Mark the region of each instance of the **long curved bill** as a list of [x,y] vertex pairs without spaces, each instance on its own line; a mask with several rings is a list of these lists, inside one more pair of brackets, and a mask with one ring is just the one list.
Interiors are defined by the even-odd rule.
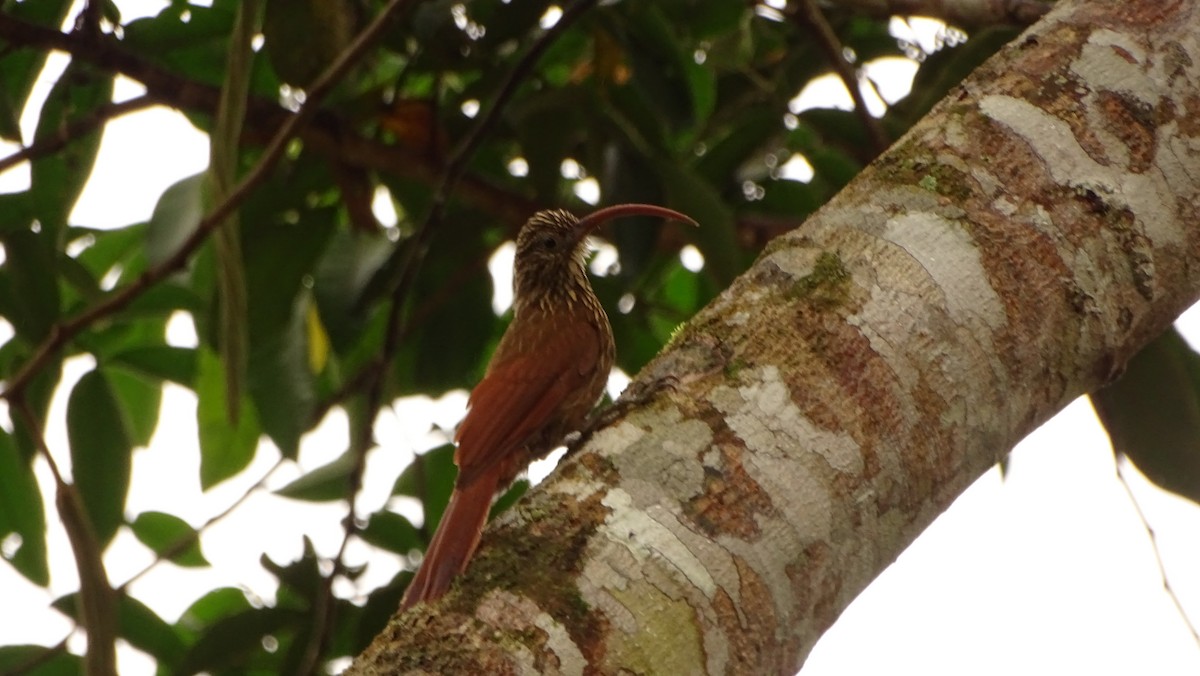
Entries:
[[575,226],[575,233],[577,238],[582,238],[588,235],[597,227],[607,221],[628,216],[650,216],[679,221],[698,227],[698,222],[686,215],[668,208],[647,204],[630,203],[609,206],[598,210],[582,218]]

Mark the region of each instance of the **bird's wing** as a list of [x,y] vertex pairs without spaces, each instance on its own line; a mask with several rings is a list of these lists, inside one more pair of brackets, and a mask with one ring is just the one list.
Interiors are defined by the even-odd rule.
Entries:
[[576,322],[561,330],[547,331],[536,344],[523,346],[518,354],[496,354],[486,376],[471,393],[468,412],[457,433],[458,448],[454,459],[459,467],[459,485],[465,485],[527,442],[531,436],[550,423],[568,397],[591,378],[599,360],[599,338],[596,328],[586,322]]

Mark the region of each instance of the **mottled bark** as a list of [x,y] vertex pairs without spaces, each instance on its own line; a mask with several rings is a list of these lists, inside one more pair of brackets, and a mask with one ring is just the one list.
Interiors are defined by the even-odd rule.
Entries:
[[398,616],[354,664],[350,673],[792,673],[845,606],[969,484],[1064,404],[1113,378],[1127,359],[1200,295],[1200,8],[1194,2],[1108,0],[1064,3],[987,64],[806,225],[774,242],[747,273],[685,327],[634,384],[673,375],[678,381],[597,434],[553,476],[490,528],[464,582],[440,603]]

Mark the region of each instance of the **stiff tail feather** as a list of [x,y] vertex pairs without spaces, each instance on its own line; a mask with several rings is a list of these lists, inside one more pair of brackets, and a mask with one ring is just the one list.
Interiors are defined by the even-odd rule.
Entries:
[[464,571],[478,544],[497,486],[496,476],[489,473],[479,477],[468,486],[455,489],[418,571],[405,592],[400,604],[400,609],[405,610],[415,604],[435,600],[443,595],[449,588],[453,579]]

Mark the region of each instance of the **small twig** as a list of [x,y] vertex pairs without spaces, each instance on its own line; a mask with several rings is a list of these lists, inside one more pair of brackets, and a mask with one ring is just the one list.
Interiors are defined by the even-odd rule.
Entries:
[[310,419],[310,425],[314,427],[322,421],[331,409],[365,387],[367,383],[377,376],[380,367],[378,359],[371,359],[358,370],[351,378],[347,380],[326,399],[317,403],[312,412]]
[[100,26],[104,10],[104,0],[87,0],[83,9],[76,18],[75,25],[75,30],[91,36],[99,35],[101,33]]
[[9,381],[0,398],[9,399],[21,393],[28,383],[66,343],[96,321],[121,310],[146,290],[185,266],[191,256],[217,227],[260,185],[266,180],[269,172],[283,154],[289,142],[315,113],[322,100],[343,77],[384,29],[397,11],[406,4],[407,0],[391,0],[377,17],[321,75],[307,91],[306,101],[296,113],[288,117],[272,138],[256,164],[215,208],[201,220],[194,231],[171,257],[146,271],[134,281],[78,315],[53,327],[49,335]]
[[877,18],[885,18],[895,15],[920,15],[967,27],[1003,25],[1027,26],[1038,20],[1051,9],[1054,3],[1041,0],[989,0],[985,2],[948,2],[941,0],[838,0],[841,8],[855,13]]
[[799,26],[809,31],[824,53],[831,66],[841,79],[853,100],[855,113],[860,120],[873,146],[874,155],[880,154],[892,144],[879,120],[870,114],[860,87],[856,71],[845,57],[844,48],[837,36],[814,0],[799,0],[787,14]]
[[39,452],[48,462],[55,480],[55,506],[67,534],[75,560],[80,586],[77,598],[77,622],[87,632],[87,651],[84,661],[84,671],[87,676],[107,676],[116,674],[116,628],[117,622],[116,595],[109,582],[102,558],[102,550],[76,487],[65,481],[54,462],[39,422],[24,396],[9,400],[34,441]]
[[282,456],[259,479],[223,510],[212,516],[190,533],[173,542],[160,552],[156,552],[154,560],[115,588],[118,593],[125,593],[131,585],[147,574],[165,560],[169,560],[181,553],[194,544],[205,531],[231,514],[252,495],[263,488],[268,480],[285,461]]
[[1199,648],[1200,646],[1200,633],[1192,622],[1175,591],[1170,583],[1158,544],[1155,531],[1149,522],[1130,486],[1124,474],[1121,461],[1117,459],[1116,466],[1117,477],[1124,488],[1135,511],[1144,527],[1152,548],[1158,568],[1164,590],[1175,606],[1181,618]]
[[35,139],[33,143],[0,160],[0,173],[26,161],[30,161],[59,151],[73,141],[91,133],[108,122],[119,117],[158,104],[155,98],[147,94],[118,103],[112,103],[102,106],[86,116],[75,120],[51,134]]
[[[0,13],[0,55],[17,48],[53,49],[65,52],[73,58],[126,76],[141,83],[160,104],[182,110],[199,110],[211,115],[215,113],[219,97],[218,88],[186,78],[134,53],[126,51],[120,43],[104,36],[94,39],[78,33],[66,33]],[[331,114],[321,110],[315,121],[298,132],[306,147],[330,160],[373,171],[388,172],[400,177],[434,185],[441,175],[442,167],[425,153],[371,139],[355,133]],[[498,220],[519,224],[537,207],[523,196],[466,174],[458,187],[458,193]],[[274,135],[288,114],[273,101],[256,97],[249,102],[247,137],[249,142],[264,144]]]
[[595,4],[597,0],[577,0],[564,10],[558,22],[535,41],[517,63],[499,89],[488,110],[483,113],[479,122],[455,149],[447,166],[444,178],[435,197],[434,208],[443,205],[485,136],[499,119],[499,115],[523,80],[528,76],[546,50],[566,29]]

